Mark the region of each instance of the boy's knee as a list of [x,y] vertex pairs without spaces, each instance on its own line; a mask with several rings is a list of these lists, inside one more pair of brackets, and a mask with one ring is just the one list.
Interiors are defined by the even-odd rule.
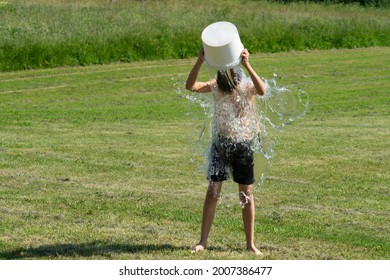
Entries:
[[249,204],[251,201],[252,192],[248,192],[240,191],[239,193],[239,197],[242,204]]
[[210,182],[207,193],[208,198],[215,200],[218,200],[220,197],[220,183],[218,182]]
[[240,190],[239,195],[240,203],[243,208],[247,205],[250,205],[252,201],[253,194],[253,190],[252,186],[240,186]]

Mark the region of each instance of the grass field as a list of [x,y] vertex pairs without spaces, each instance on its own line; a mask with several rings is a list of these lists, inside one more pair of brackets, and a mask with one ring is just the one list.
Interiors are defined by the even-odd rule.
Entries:
[[[184,81],[194,59],[114,64],[109,65],[0,73],[0,259],[254,259],[252,255],[245,252],[245,241],[240,207],[219,205],[209,241],[209,251],[194,255],[187,251],[199,238],[202,205],[207,182],[190,161],[194,135],[190,125],[194,120],[188,112],[197,111],[177,91],[177,85],[184,91]],[[390,176],[389,172],[390,160],[390,48],[368,48],[364,49],[297,52],[251,55],[252,64],[264,78],[270,79],[276,67],[280,84],[298,83],[310,96],[310,108],[308,114],[287,127],[284,133],[278,135],[276,153],[270,171],[270,177],[255,194],[257,206],[255,233],[257,244],[267,255],[265,259],[390,259]]]

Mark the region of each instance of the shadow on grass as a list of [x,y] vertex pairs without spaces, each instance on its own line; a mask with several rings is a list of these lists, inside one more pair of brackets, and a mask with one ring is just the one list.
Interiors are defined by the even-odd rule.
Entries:
[[95,256],[100,258],[112,258],[112,254],[125,253],[157,253],[172,252],[178,250],[188,250],[188,247],[176,247],[169,244],[147,244],[143,245],[125,244],[115,244],[100,242],[99,241],[81,244],[62,244],[44,245],[33,248],[21,248],[9,251],[0,252],[0,259],[7,260],[35,259],[33,258],[45,259],[73,257],[78,258]]

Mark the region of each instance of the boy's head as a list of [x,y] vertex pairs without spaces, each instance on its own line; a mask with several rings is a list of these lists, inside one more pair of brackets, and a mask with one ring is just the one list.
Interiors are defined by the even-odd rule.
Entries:
[[232,69],[222,70],[218,70],[217,75],[217,84],[218,86],[223,92],[228,93],[232,93],[233,91],[241,81],[242,77],[238,70],[233,68]]

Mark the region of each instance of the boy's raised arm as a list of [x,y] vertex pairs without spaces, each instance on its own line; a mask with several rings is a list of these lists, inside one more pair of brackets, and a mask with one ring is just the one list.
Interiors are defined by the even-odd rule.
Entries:
[[246,68],[250,75],[256,90],[256,93],[259,95],[264,95],[266,92],[266,87],[264,83],[252,67],[249,62],[249,52],[246,50],[248,49],[244,49],[242,53],[242,65]]
[[202,48],[199,53],[198,58],[189,75],[186,82],[186,89],[189,90],[199,92],[210,92],[211,90],[210,82],[201,82],[197,81],[198,74],[202,65],[204,61],[204,52],[203,48]]

